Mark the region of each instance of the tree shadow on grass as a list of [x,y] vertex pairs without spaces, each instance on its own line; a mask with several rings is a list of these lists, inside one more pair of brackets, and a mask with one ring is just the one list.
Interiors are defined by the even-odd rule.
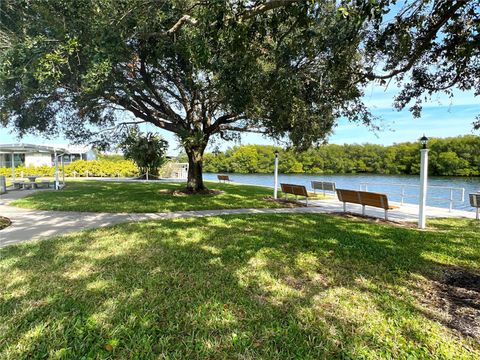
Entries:
[[40,358],[51,356],[106,358],[238,358],[330,358],[429,357],[441,354],[446,357],[475,356],[473,352],[457,346],[461,342],[473,346],[469,340],[458,338],[446,328],[426,317],[425,311],[412,295],[412,276],[435,278],[442,263],[463,263],[464,267],[474,266],[480,253],[478,236],[464,242],[447,230],[433,233],[371,224],[323,215],[277,215],[229,216],[127,224],[0,250],[0,285],[3,295],[0,302],[3,338],[0,342],[1,358]]

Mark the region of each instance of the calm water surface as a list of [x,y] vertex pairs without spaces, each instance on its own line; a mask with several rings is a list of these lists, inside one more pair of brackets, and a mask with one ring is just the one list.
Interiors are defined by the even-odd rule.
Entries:
[[[324,181],[331,181],[336,183],[337,188],[353,189],[357,190],[366,186],[368,191],[381,192],[386,193],[392,201],[401,201],[402,187],[398,185],[403,183],[404,198],[404,202],[418,204],[419,182],[419,176],[401,175],[386,175],[354,174],[342,175],[344,174],[321,175],[299,174],[279,174],[279,182],[298,184],[305,185],[307,189],[311,189],[311,180]],[[460,188],[452,191],[452,195],[454,200],[453,208],[457,209],[474,211],[469,205],[468,196],[469,193],[480,191],[480,178],[474,177],[429,177],[427,200],[427,205],[442,207],[449,207],[450,190],[442,187]],[[230,178],[235,182],[249,184],[268,186],[273,187],[274,182],[273,178],[273,174],[229,174]],[[204,180],[217,181],[217,174],[211,173],[204,173]],[[464,201],[461,201],[461,188],[465,188],[465,194]]]

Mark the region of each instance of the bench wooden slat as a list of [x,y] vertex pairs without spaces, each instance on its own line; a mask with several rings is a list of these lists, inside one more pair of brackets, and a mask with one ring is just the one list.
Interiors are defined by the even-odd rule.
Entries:
[[360,204],[361,204],[361,200],[359,196],[358,191],[345,189],[337,189],[337,195],[340,201],[345,202]]
[[295,195],[303,196],[308,197],[308,194],[305,187],[303,186],[296,186],[292,188]]
[[393,205],[389,205],[387,195],[382,193],[375,193],[371,192],[359,191],[360,197],[361,197],[362,205],[377,207],[385,209],[396,209],[400,207]]
[[301,185],[288,184],[280,183],[282,192],[291,194],[299,196],[303,196],[307,197],[309,196],[305,186]]
[[302,185],[288,184],[281,183],[280,185],[282,191],[285,195],[287,198],[287,194],[291,194],[297,196],[304,196],[308,207],[308,198],[309,196],[305,186]]
[[388,210],[396,209],[399,207],[394,205],[389,205],[387,195],[382,193],[377,193],[364,191],[360,191],[344,189],[337,189],[337,195],[340,201],[344,202],[344,211],[346,211],[346,203],[354,203],[362,205],[362,214],[365,214],[365,206],[370,206],[385,209],[385,219],[388,220]]
[[364,205],[376,207],[386,209],[388,209],[388,200],[385,194],[376,193],[370,192],[361,191],[357,192],[359,193],[361,200],[362,205]]
[[221,181],[225,181],[226,183],[226,181],[230,182],[231,181],[228,175],[217,175],[218,180]]

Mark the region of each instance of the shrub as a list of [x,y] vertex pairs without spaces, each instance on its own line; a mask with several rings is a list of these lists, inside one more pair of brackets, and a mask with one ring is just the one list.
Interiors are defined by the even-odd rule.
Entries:
[[[115,176],[126,177],[136,176],[140,174],[137,167],[131,160],[114,161],[106,160],[93,160],[91,161],[79,160],[65,166],[65,176],[70,177],[84,177],[88,176],[93,177],[117,177]],[[54,177],[54,166],[41,166],[37,167],[29,166],[20,166],[15,169],[15,176],[18,177],[34,175],[45,177]],[[0,174],[9,177],[13,174],[11,168],[0,168]],[[58,168],[61,172],[61,167]]]

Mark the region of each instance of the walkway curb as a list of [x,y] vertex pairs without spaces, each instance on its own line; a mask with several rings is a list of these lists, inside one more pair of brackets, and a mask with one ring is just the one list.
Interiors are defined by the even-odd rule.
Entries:
[[[316,213],[331,213],[343,211],[343,204],[336,200],[314,200],[310,202],[311,206],[307,207],[283,208],[254,208],[184,211],[157,213],[104,213],[82,212],[52,211],[25,209],[8,205],[13,199],[4,199],[0,204],[0,214],[12,220],[12,225],[0,231],[0,247],[21,243],[27,241],[47,238],[94,228],[98,228],[126,222],[133,222],[194,217],[205,217],[227,215],[254,214]],[[418,206],[404,203],[399,211],[390,211],[389,216],[390,220],[400,222],[416,222],[418,218]],[[427,207],[428,217],[442,217],[475,218],[475,213],[457,210],[450,212],[446,209],[431,207]],[[367,215],[383,218],[383,209],[368,208]],[[361,205],[348,204],[347,211],[361,213]],[[28,190],[17,196],[22,197],[28,195]]]

